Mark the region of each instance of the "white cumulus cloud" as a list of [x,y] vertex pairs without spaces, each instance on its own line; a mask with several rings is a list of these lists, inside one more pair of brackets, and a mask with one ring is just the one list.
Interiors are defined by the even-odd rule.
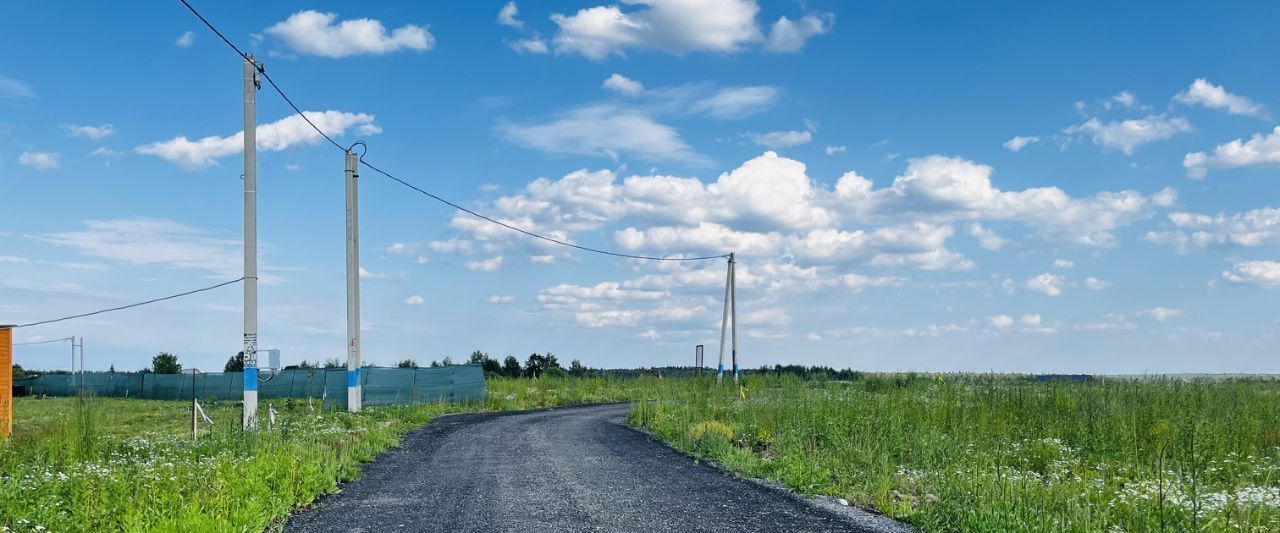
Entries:
[[467,268],[474,271],[491,272],[499,270],[503,263],[503,256],[499,255],[491,258],[467,263]]
[[[160,141],[136,147],[135,151],[142,154],[157,156],[189,170],[202,168],[215,164],[217,159],[241,153],[243,149],[244,138],[242,131],[229,136],[209,136],[193,141],[184,136],[179,136],[167,141]],[[303,118],[295,114],[271,123],[259,125],[256,132],[257,148],[264,151],[282,151],[294,146],[316,144],[323,139]],[[360,134],[369,135],[381,132],[373,115],[361,113],[350,113],[330,110],[321,112],[309,111],[303,113],[318,127],[332,136],[342,136],[351,128]]]
[[1025,287],[1029,290],[1054,297],[1061,295],[1065,280],[1063,276],[1049,273],[1045,273],[1026,280]]
[[104,124],[99,126],[81,125],[69,125],[65,127],[71,136],[78,137],[85,137],[94,140],[99,140],[114,134],[114,128],[112,124]]
[[1226,281],[1234,284],[1251,285],[1269,289],[1280,288],[1280,262],[1264,260],[1236,262],[1231,270],[1222,272],[1222,278]]
[[518,7],[515,1],[508,1],[500,10],[497,19],[499,24],[508,26],[519,29],[524,27],[524,22],[517,19],[518,13]]
[[1216,146],[1212,154],[1201,152],[1188,153],[1184,158],[1183,164],[1190,178],[1203,178],[1207,173],[1208,168],[1232,168],[1280,164],[1280,125],[1267,134],[1256,133],[1247,141],[1239,138],[1229,142]]
[[404,300],[405,304],[413,306],[424,305],[425,301],[423,297],[419,295],[412,295]]
[[1223,86],[1215,85],[1203,78],[1197,78],[1188,89],[1175,95],[1174,100],[1180,103],[1191,106],[1197,105],[1212,109],[1223,110],[1230,114],[1245,115],[1266,120],[1271,117],[1265,106],[1246,97],[1227,92]]
[[830,32],[834,22],[834,15],[828,14],[823,16],[806,15],[794,21],[784,16],[780,17],[772,26],[764,46],[766,50],[773,52],[790,53],[800,51],[810,38]]
[[1031,144],[1038,142],[1040,138],[1036,136],[1016,136],[1003,143],[1003,147],[1013,152],[1018,152],[1025,147]]
[[1095,117],[1081,124],[1065,128],[1062,132],[1069,135],[1089,135],[1094,144],[1110,149],[1116,149],[1131,155],[1138,146],[1161,140],[1168,139],[1180,133],[1185,133],[1194,130],[1184,117],[1160,115],[1150,115],[1143,118],[1108,122],[1104,122]]
[[631,79],[616,73],[614,73],[602,83],[602,87],[626,95],[636,95],[644,92],[644,87],[642,83]]
[[324,13],[313,10],[304,10],[291,15],[285,20],[265,29],[264,32],[280,39],[293,51],[300,54],[336,58],[342,58],[357,55],[380,55],[404,49],[421,51],[430,50],[435,45],[435,39],[425,27],[411,24],[400,27],[388,32],[380,21],[367,18],[346,20],[336,24],[337,15],[333,13]]
[[19,155],[18,160],[19,164],[32,168],[38,171],[42,172],[57,168],[60,166],[61,155],[53,152],[24,152]]
[[1161,307],[1156,307],[1143,310],[1137,314],[1150,317],[1160,322],[1163,322],[1181,315],[1182,311],[1176,309]]

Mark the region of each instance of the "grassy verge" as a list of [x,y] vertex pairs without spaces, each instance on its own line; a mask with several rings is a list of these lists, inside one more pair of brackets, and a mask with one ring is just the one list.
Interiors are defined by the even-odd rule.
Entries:
[[627,400],[641,394],[637,380],[581,379],[490,379],[488,401],[471,405],[426,404],[370,408],[360,413],[319,410],[319,403],[296,399],[270,401],[278,413],[276,424],[267,430],[265,405],[262,413],[264,430],[248,433],[239,430],[240,408],[235,402],[201,402],[216,425],[201,424],[201,439],[192,441],[189,402],[102,398],[17,399],[15,403],[15,436],[10,442],[0,441],[0,531],[257,531],[278,528],[289,513],[359,475],[359,465],[398,443],[403,434],[441,414],[462,411],[508,410]]
[[832,495],[904,519],[928,531],[1280,531],[1280,383],[1273,381],[1106,381],[1082,383],[1034,383],[1020,378],[873,376],[851,382],[809,382],[787,377],[753,376],[745,380],[745,391],[694,380],[668,380],[653,392],[665,401],[634,403],[629,422],[687,451],[749,475],[777,481],[803,493]]

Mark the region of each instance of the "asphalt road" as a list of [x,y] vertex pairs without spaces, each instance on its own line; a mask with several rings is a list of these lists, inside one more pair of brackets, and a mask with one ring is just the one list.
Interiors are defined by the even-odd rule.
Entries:
[[298,532],[361,531],[536,532],[668,532],[704,531],[747,532],[858,532],[910,530],[895,521],[836,504],[809,500],[757,482],[737,478],[680,453],[625,425],[628,405],[605,405],[513,413],[464,414],[442,417],[406,436],[401,446],[364,467],[362,476],[288,521],[284,530]]

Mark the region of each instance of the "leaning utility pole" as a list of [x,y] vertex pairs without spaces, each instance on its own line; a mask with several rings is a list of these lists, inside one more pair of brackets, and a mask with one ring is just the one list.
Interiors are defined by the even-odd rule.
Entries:
[[348,411],[355,412],[360,411],[362,406],[360,335],[360,307],[358,203],[358,174],[359,162],[355,153],[350,148],[345,152],[346,220],[347,276],[347,401]]
[[256,91],[260,83],[257,77],[257,63],[252,56],[248,56],[243,63],[243,86],[244,102],[243,115],[244,129],[243,133],[244,149],[244,281],[244,326],[243,345],[244,357],[243,380],[243,413],[242,428],[248,430],[257,428],[258,373],[257,368],[257,280],[256,173]]

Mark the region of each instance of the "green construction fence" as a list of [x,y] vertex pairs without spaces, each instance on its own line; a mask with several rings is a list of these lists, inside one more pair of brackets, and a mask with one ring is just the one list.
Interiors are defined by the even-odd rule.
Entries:
[[[198,373],[172,374],[105,372],[88,372],[83,374],[46,374],[14,381],[15,394],[31,396],[75,396],[83,388],[86,392],[97,396],[173,400],[191,399],[194,387],[195,397],[202,399],[241,400],[243,396],[243,374],[238,372]],[[434,368],[394,368],[364,367],[360,372],[364,405],[394,405],[437,401],[456,402],[484,401],[486,397],[483,368],[479,365],[453,365]],[[276,398],[306,398],[323,399],[325,404],[345,409],[347,402],[347,369],[293,369],[277,371],[260,371],[259,398],[265,400]]]

